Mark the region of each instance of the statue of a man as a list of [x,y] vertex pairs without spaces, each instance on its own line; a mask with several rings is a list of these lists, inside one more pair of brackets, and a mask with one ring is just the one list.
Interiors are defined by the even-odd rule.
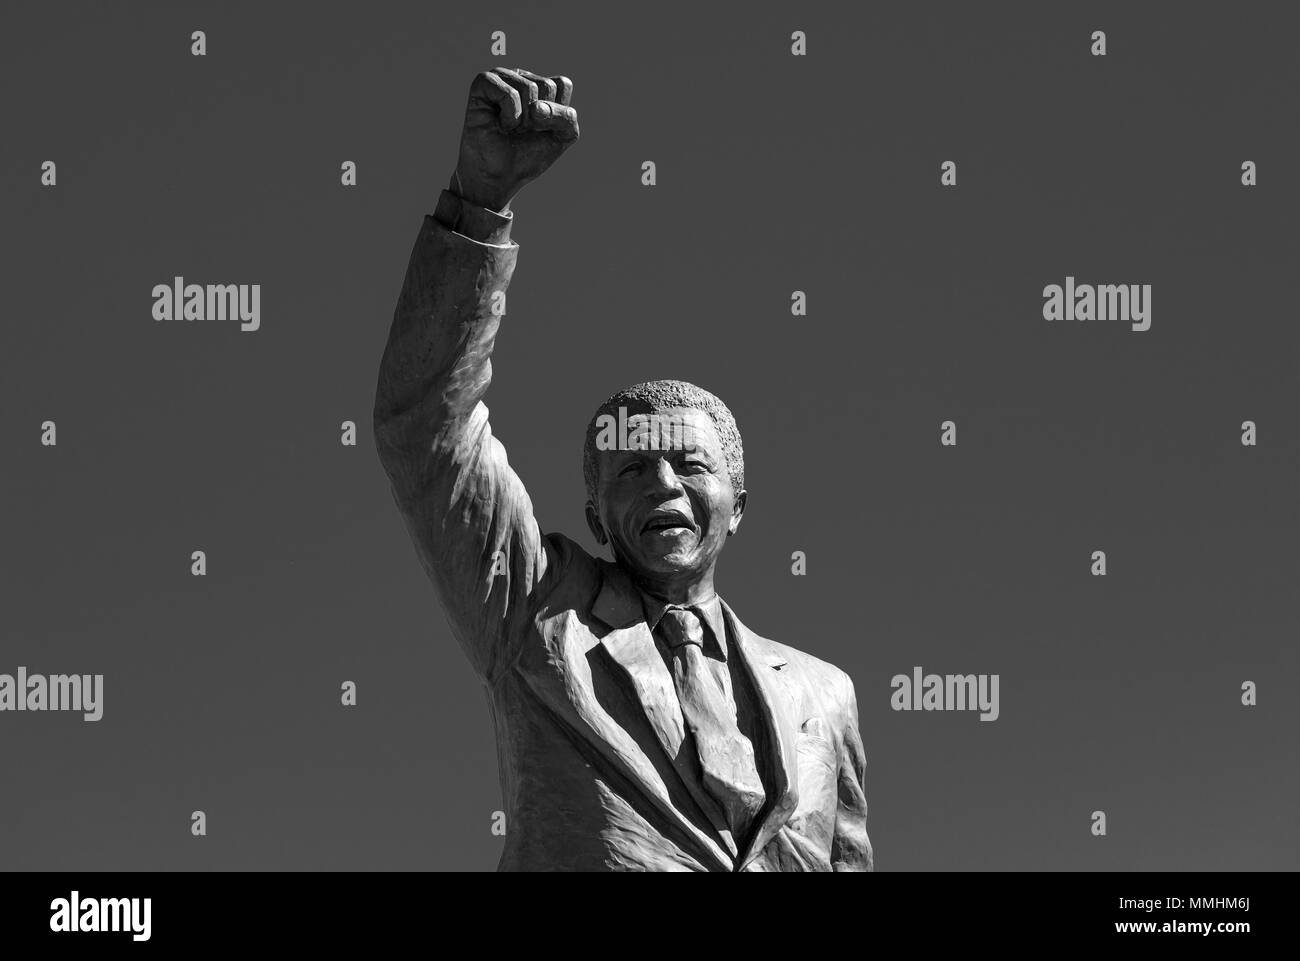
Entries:
[[614,560],[597,559],[564,535],[540,531],[527,493],[490,428],[483,398],[491,379],[491,355],[519,246],[510,240],[512,199],[579,138],[570,79],[497,68],[478,75],[471,86],[456,172],[416,239],[380,369],[374,415],[375,440],[401,514],[461,646],[488,689],[498,747],[507,829],[501,870],[863,871],[873,868],[864,794],[864,759],[852,681],[837,667],[751,632],[714,590],[714,568],[727,538],[738,530],[746,502],[741,438],[729,409],[714,395],[685,382],[659,381],[628,387],[603,404],[588,427],[584,456],[588,525]]

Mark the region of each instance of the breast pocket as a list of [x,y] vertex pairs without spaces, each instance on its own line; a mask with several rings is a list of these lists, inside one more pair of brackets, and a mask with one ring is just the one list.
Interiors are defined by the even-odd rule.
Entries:
[[833,836],[837,803],[838,753],[822,718],[814,717],[805,721],[796,739],[799,803],[787,824],[789,828],[828,850]]

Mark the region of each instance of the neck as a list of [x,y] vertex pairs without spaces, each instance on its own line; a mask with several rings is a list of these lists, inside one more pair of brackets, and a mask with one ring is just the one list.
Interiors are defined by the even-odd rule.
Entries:
[[632,573],[633,580],[642,591],[670,604],[689,605],[700,603],[709,599],[715,595],[713,580],[713,565],[705,571],[688,575],[661,575],[653,573]]

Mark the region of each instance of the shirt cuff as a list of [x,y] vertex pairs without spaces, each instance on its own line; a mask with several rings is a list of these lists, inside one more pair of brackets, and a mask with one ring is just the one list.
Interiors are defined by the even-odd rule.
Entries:
[[432,217],[449,229],[476,242],[505,247],[510,244],[510,233],[514,212],[499,213],[466,201],[449,190],[443,189]]

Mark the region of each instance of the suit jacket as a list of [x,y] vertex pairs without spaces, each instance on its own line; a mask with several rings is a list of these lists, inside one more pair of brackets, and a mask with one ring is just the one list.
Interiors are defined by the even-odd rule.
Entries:
[[490,356],[499,321],[492,295],[507,289],[519,247],[508,239],[509,219],[476,209],[475,240],[443,224],[462,225],[444,192],[439,217],[426,216],[414,246],[380,369],[374,415],[376,444],[399,510],[461,646],[486,686],[495,728],[508,829],[501,870],[688,870],[693,871],[872,870],[872,851],[865,828],[864,759],[852,682],[844,672],[807,654],[754,634],[723,601],[729,636],[751,682],[760,715],[755,750],[767,791],[766,806],[734,855],[699,810],[662,744],[661,731],[682,721],[673,681],[646,625],[639,592],[621,567],[593,557],[565,535],[541,533],[525,490],[492,432],[483,396],[491,379]]

